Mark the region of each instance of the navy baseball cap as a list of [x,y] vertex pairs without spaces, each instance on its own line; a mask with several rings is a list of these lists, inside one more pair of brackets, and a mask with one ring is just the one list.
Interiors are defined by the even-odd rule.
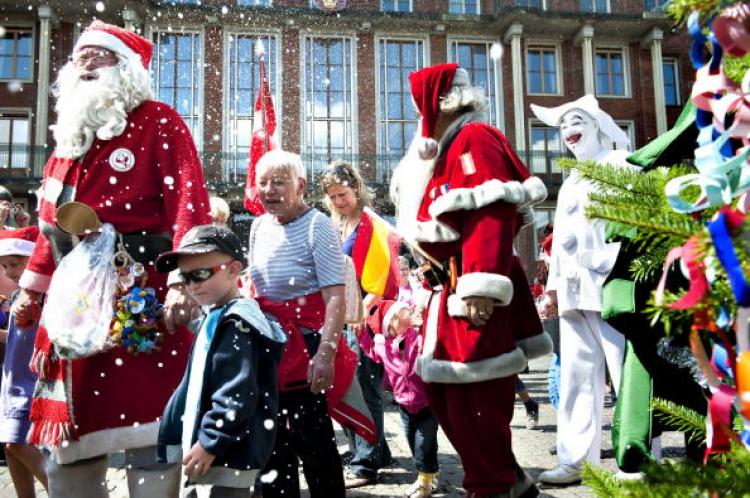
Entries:
[[224,227],[212,225],[200,225],[192,228],[184,235],[177,250],[167,252],[160,255],[155,262],[156,270],[163,273],[170,272],[178,267],[178,256],[183,255],[191,255],[204,254],[215,251],[224,253],[241,262],[245,264],[245,255],[239,238],[230,230]]

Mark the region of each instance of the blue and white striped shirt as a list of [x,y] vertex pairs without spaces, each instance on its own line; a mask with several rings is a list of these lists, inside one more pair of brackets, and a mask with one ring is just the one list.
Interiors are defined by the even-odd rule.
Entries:
[[249,238],[249,273],[257,294],[275,301],[284,301],[297,297],[313,293],[325,287],[344,284],[344,265],[340,238],[331,220],[317,209],[311,208],[305,213],[289,223],[279,224],[269,213],[256,219],[252,226]]

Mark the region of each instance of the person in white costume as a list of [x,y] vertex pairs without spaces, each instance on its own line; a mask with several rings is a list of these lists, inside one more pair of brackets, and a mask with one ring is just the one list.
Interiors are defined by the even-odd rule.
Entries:
[[[601,318],[602,287],[616,260],[621,244],[606,242],[604,221],[586,219],[585,211],[589,196],[596,188],[574,170],[564,182],[559,192],[554,224],[555,228],[547,287],[547,311],[553,315],[556,311],[560,318],[561,363],[560,402],[558,413],[557,445],[558,467],[540,474],[540,481],[547,484],[564,485],[580,482],[582,462],[597,464],[600,458],[602,417],[605,387],[605,364],[615,388],[619,388],[625,345],[625,337]],[[629,146],[629,138],[616,124],[610,116],[599,108],[597,100],[590,94],[555,108],[530,105],[534,115],[547,125],[559,127],[566,145],[579,161],[593,160],[599,163],[626,166],[627,150],[612,150],[606,145],[613,142]]]

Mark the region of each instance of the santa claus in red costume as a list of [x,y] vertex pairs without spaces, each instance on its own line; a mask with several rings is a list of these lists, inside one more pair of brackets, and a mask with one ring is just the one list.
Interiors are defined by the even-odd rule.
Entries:
[[[72,249],[74,239],[56,226],[57,207],[72,200],[91,206],[102,222],[112,224],[130,246],[130,253],[146,265],[149,286],[154,288],[161,303],[168,291],[165,278],[150,265],[158,253],[178,247],[179,240],[191,226],[209,223],[209,202],[201,166],[190,132],[178,114],[171,107],[153,100],[148,69],[153,45],[139,35],[96,20],[82,33],[74,48],[72,60],[61,69],[55,87],[57,121],[53,129],[56,147],[44,169],[39,211],[40,237],[19,284],[22,290],[14,310],[19,323],[39,320],[39,307],[60,259]],[[86,358],[67,361],[58,356],[45,331],[56,324],[41,322],[31,365],[40,374],[31,409],[30,443],[50,447],[51,455],[48,465],[50,497],[106,496],[107,454],[125,449],[131,497],[177,496],[179,484],[179,467],[154,463],[159,419],[167,400],[179,382],[192,341],[190,332],[182,326],[190,314],[182,312],[186,303],[180,289],[171,289],[166,299],[168,305],[165,336],[158,353],[133,355],[121,346]]]
[[527,360],[551,352],[551,343],[540,323],[523,269],[513,251],[513,242],[533,204],[546,198],[546,189],[539,179],[530,175],[501,132],[485,123],[486,100],[481,90],[470,86],[467,72],[455,64],[441,64],[410,74],[411,90],[420,118],[421,133],[395,172],[391,190],[398,207],[398,230],[408,240],[417,241],[423,250],[450,270],[441,288],[433,294],[424,324],[424,349],[418,361],[417,371],[426,383],[430,406],[461,458],[465,473],[464,486],[469,497],[531,497],[539,493],[530,477],[517,466],[512,452],[510,422],[513,414],[515,375],[526,367]]

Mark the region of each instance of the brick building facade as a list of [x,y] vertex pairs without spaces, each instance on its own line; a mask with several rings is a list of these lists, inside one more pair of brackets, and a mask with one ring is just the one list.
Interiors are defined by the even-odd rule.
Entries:
[[[528,104],[554,106],[593,92],[639,148],[668,128],[678,115],[692,79],[686,34],[671,32],[672,23],[654,0],[517,0],[149,0],[22,3],[0,0],[0,83],[0,180],[32,207],[43,164],[52,143],[48,125],[56,120],[48,90],[60,66],[65,63],[80,31],[95,17],[136,30],[155,41],[153,69],[156,98],[174,106],[190,126],[202,156],[209,185],[240,211],[258,70],[253,48],[259,38],[264,44],[283,148],[302,153],[314,176],[331,160],[342,158],[357,162],[368,180],[380,193],[417,127],[405,76],[415,68],[453,60],[467,68],[475,83],[485,88],[491,103],[491,121],[505,132],[534,173],[543,177],[553,195],[538,213],[538,226],[551,219],[556,191],[562,179],[554,160],[566,151],[557,131],[535,121]],[[520,241],[519,252],[533,260],[533,231]]]

